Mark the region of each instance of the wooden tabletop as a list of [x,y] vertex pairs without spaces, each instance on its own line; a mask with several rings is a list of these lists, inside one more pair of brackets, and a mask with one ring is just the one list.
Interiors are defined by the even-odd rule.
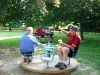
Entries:
[[77,69],[78,65],[78,63],[75,59],[71,58],[71,63],[66,69],[60,70],[57,68],[55,68],[55,64],[58,64],[56,63],[60,60],[58,60],[58,56],[56,55],[54,59],[54,60],[49,62],[49,67],[47,70],[46,67],[47,66],[46,62],[40,59],[40,55],[36,55],[32,57],[34,58],[33,59],[31,63],[27,64],[28,63],[24,63],[22,62],[21,64],[22,68],[31,72],[36,73],[49,73],[47,74],[52,73],[56,73],[54,74],[58,73],[57,74],[59,73],[70,72],[76,69]]

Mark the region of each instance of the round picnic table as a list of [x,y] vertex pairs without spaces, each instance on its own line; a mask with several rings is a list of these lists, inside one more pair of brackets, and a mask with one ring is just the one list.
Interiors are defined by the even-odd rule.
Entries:
[[41,55],[34,55],[31,63],[28,64],[23,62],[21,63],[21,67],[29,72],[29,75],[33,75],[34,73],[38,75],[71,75],[72,72],[77,69],[78,65],[78,63],[75,59],[71,58],[71,62],[69,66],[68,64],[68,67],[66,69],[60,70],[57,68],[55,68],[55,63],[56,65],[59,60],[58,56],[56,54],[53,60],[48,63],[48,66],[50,67],[46,68],[46,66],[47,66],[45,61],[44,61],[40,59]]

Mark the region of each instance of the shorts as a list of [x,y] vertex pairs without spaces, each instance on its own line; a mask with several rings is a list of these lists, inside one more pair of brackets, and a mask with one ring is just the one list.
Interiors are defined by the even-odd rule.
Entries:
[[74,50],[70,49],[70,51],[68,55],[69,57],[73,57],[76,56],[77,52],[77,50]]
[[47,37],[53,37],[53,34],[46,34]]
[[24,56],[28,56],[26,57],[31,56],[33,56],[31,55],[35,52],[33,51],[26,52],[22,51],[24,52],[21,51],[21,54]]

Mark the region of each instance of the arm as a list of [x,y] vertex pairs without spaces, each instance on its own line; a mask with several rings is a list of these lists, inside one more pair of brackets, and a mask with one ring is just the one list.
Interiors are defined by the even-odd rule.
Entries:
[[75,49],[80,43],[80,38],[75,38],[72,44],[70,45],[67,44],[62,42],[62,46],[63,45],[71,49]]
[[68,35],[69,32],[66,31],[62,29],[60,29],[64,34]]
[[65,44],[67,43],[63,43],[61,44],[71,49],[74,49],[75,47],[71,45]]
[[46,47],[46,44],[44,44],[40,43],[41,48],[42,47]]
[[35,37],[34,36],[32,40],[34,44],[34,45],[39,46],[45,47],[46,45],[41,43],[37,41]]
[[34,45],[39,46],[40,44],[34,36],[29,36],[31,41],[33,44]]
[[74,49],[74,47],[65,43],[61,41],[58,41],[59,44],[69,48],[72,49]]

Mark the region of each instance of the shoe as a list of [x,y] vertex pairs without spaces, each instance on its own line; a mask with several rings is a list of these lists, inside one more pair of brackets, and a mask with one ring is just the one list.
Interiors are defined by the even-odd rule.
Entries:
[[67,68],[67,65],[66,64],[62,62],[60,65],[59,69],[61,70]]
[[57,68],[59,68],[61,63],[63,62],[59,62],[54,66]]
[[27,62],[27,58],[24,58],[24,63]]
[[28,58],[28,64],[33,61],[32,60],[31,58]]

